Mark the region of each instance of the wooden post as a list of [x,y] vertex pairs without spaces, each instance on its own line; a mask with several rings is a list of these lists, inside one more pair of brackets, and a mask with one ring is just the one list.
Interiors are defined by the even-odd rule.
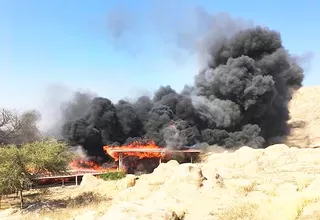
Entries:
[[191,158],[191,163],[193,163],[193,157],[191,152],[190,160]]
[[123,161],[122,162],[123,159],[122,154],[123,153],[119,152],[119,162],[118,169],[121,170],[122,170],[122,167],[123,163],[122,165]]
[[64,186],[64,178],[62,178],[62,186]]
[[161,155],[159,160],[159,164],[163,163],[162,162],[162,158],[164,157],[164,152],[161,152]]
[[24,203],[24,201],[22,189],[20,190],[19,191],[20,205],[20,209],[23,209]]
[[78,176],[76,174],[75,178],[76,186],[78,185]]

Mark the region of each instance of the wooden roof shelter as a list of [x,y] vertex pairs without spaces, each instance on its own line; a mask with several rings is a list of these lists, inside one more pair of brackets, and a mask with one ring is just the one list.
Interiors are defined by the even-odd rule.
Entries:
[[[111,151],[116,152],[119,154],[119,159],[118,164],[119,162],[118,168],[122,170],[123,154],[128,153],[138,152],[143,153],[160,153],[164,155],[167,153],[189,153],[191,154],[190,161],[192,164],[193,160],[192,154],[197,153],[202,153],[203,151],[199,149],[174,149],[162,148],[164,149],[158,148],[126,148],[122,149],[114,149]],[[161,157],[159,160],[159,163],[161,163]]]

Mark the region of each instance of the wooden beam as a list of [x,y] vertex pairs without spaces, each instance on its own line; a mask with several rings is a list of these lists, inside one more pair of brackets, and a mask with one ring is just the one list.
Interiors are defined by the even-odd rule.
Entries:
[[151,148],[136,148],[129,149],[131,148],[125,148],[125,147],[122,149],[112,149],[111,147],[111,151],[120,153],[121,151],[122,153],[129,152],[146,152],[163,153],[167,153],[165,152],[172,153],[200,153],[203,151],[201,150],[195,149],[177,150],[169,150],[165,148],[161,149],[159,148],[155,149]]

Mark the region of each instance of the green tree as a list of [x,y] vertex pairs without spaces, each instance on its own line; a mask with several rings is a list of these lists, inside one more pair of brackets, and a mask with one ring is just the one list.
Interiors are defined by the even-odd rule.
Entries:
[[18,192],[20,200],[20,207],[23,208],[24,204],[23,195],[23,191],[28,184],[34,183],[39,175],[44,173],[49,174],[61,174],[67,172],[68,165],[73,156],[64,143],[60,143],[54,140],[47,141],[40,141],[26,144],[19,147],[13,146],[8,146],[4,148],[0,148],[0,193],[1,195],[12,192]]

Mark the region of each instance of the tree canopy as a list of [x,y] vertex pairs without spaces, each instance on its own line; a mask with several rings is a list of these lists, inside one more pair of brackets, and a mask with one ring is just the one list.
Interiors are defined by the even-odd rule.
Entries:
[[19,192],[21,205],[23,208],[23,200],[22,193],[28,183],[29,184],[35,182],[37,177],[41,174],[58,174],[67,173],[68,165],[73,158],[73,154],[64,143],[58,142],[54,140],[50,140],[48,141],[41,141],[25,144],[19,147],[12,145],[0,148],[0,196],[12,192]]

